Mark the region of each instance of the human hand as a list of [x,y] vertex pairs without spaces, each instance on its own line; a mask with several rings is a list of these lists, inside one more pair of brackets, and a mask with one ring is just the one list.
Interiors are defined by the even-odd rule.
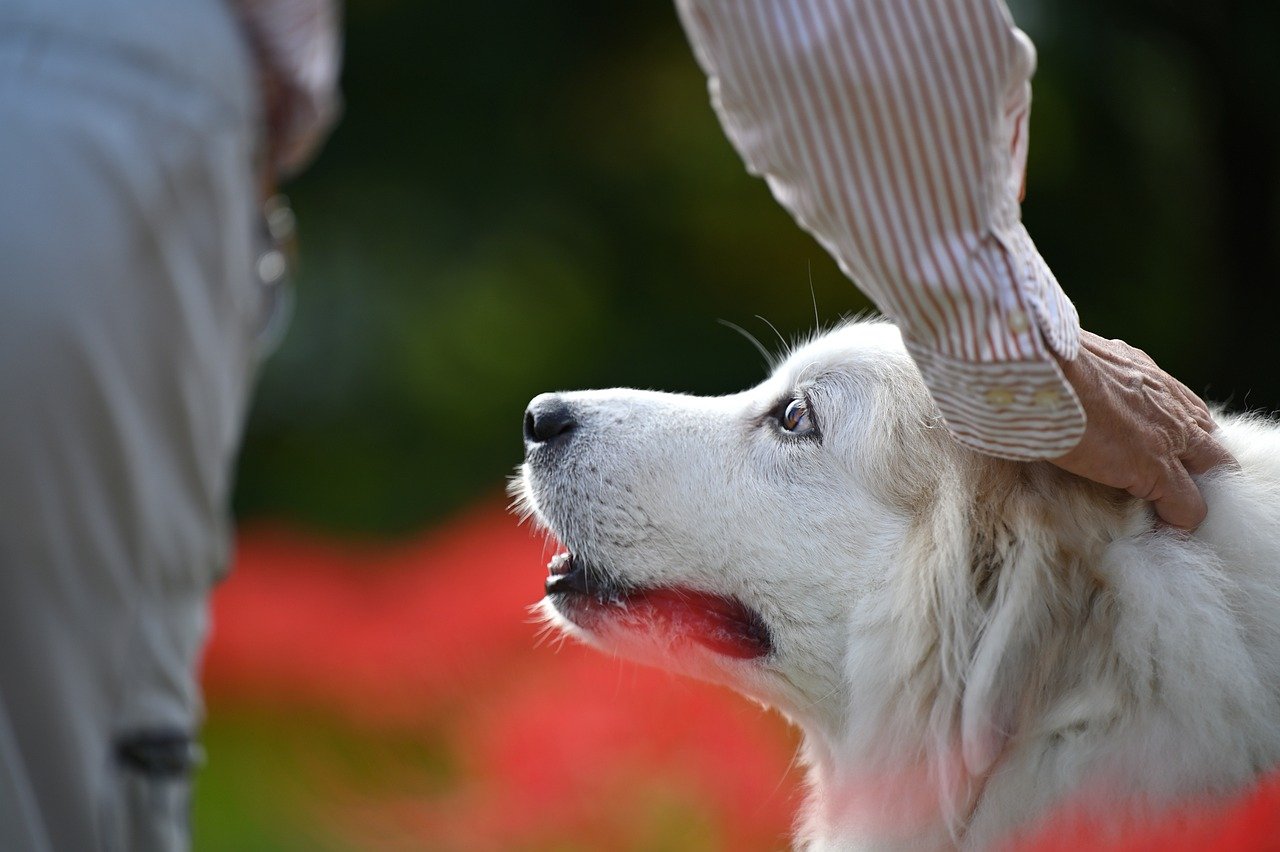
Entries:
[[1079,355],[1072,361],[1060,361],[1064,374],[1076,392],[1087,416],[1087,427],[1077,447],[1050,462],[1064,470],[1096,482],[1127,491],[1131,495],[1152,502],[1159,517],[1172,526],[1193,530],[1207,515],[1207,505],[1190,475],[1202,473],[1223,464],[1236,464],[1234,459],[1212,434],[1217,427],[1203,401],[1180,382],[1161,370],[1147,354],[1119,340],[1108,340],[1083,331]]

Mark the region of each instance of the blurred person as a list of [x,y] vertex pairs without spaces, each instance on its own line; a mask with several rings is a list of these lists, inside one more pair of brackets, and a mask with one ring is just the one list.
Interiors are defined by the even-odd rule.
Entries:
[[720,123],[753,174],[764,176],[776,199],[834,256],[841,268],[898,325],[951,434],[981,453],[1017,460],[1047,460],[1065,470],[1150,501],[1164,523],[1192,529],[1205,518],[1206,506],[1191,476],[1232,460],[1212,434],[1216,427],[1203,401],[1136,348],[1082,331],[1075,310],[1021,224],[1034,52],[1031,40],[1014,26],[1004,0],[677,0],[677,10],[708,82]]
[[171,850],[189,847],[188,806],[200,702],[195,666],[207,631],[207,597],[228,559],[230,477],[265,322],[285,265],[262,226],[263,200],[276,178],[300,169],[327,132],[336,113],[337,9],[329,0],[0,0],[0,464],[0,850]]

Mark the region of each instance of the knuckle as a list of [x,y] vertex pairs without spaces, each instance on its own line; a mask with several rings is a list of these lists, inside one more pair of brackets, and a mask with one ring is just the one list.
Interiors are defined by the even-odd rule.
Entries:
[[1167,465],[1170,459],[1174,458],[1186,443],[1181,431],[1167,428],[1159,430],[1152,441],[1152,448],[1159,464]]
[[1160,477],[1155,471],[1146,471],[1138,475],[1132,486],[1125,490],[1133,496],[1146,501],[1158,499],[1159,493]]

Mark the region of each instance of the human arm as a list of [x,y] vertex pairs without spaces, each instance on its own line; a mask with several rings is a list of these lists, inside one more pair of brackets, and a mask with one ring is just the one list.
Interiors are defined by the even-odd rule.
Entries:
[[896,321],[950,429],[959,441],[984,452],[1017,460],[1061,455],[1078,442],[1085,428],[1084,412],[1053,355],[1072,360],[1078,350],[1079,319],[1021,225],[1018,198],[1025,160],[1033,48],[1012,24],[1001,0],[850,0],[677,0],[678,10],[703,68],[722,124],[752,173],[764,176],[777,199],[810,231],[885,314]]
[[[1019,221],[1035,48],[1014,26],[1002,0],[677,0],[677,8],[708,82],[721,123],[751,172],[765,178],[778,201],[835,257],[842,269],[902,329],[904,340],[954,437],[980,452],[1018,460],[1047,459],[1072,472],[1152,500],[1165,521],[1190,527],[1204,517],[1204,503],[1187,475],[1230,457],[1211,438],[1212,420],[1196,396],[1124,345],[1082,348],[1077,314]],[[1115,388],[1137,372],[1146,374],[1150,399],[1143,406]]]

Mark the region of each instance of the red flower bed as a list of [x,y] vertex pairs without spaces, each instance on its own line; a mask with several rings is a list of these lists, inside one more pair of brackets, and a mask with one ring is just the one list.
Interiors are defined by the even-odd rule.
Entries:
[[[790,765],[797,739],[778,718],[727,692],[557,642],[539,644],[527,607],[540,597],[547,554],[541,544],[497,505],[481,509],[416,542],[395,546],[337,545],[270,526],[251,528],[241,535],[235,570],[215,595],[215,627],[203,677],[212,715],[225,708],[284,708],[326,713],[357,730],[431,742],[449,756],[444,779],[423,785],[405,765],[395,770],[404,792],[370,792],[334,770],[341,795],[317,804],[317,815],[353,838],[358,848],[509,849],[777,849],[785,846],[799,798],[800,772]],[[1280,780],[1261,786],[1231,807],[1188,811],[1176,821],[1108,844],[1066,818],[1020,846],[1039,849],[1280,849],[1280,785]]]
[[[354,728],[446,742],[452,770],[445,789],[422,789],[406,777],[404,795],[369,794],[329,773],[324,813],[344,825],[358,848],[412,848],[415,837],[434,848],[459,850],[561,848],[617,849],[680,848],[771,850],[787,845],[800,774],[790,766],[796,739],[780,719],[726,691],[617,661],[571,644],[541,641],[527,608],[540,598],[546,559],[543,544],[496,505],[479,511],[415,543],[391,547],[336,546],[278,528],[258,527],[241,534],[234,572],[215,594],[215,627],[203,678],[212,716],[222,708],[269,707],[320,710],[347,720]],[[700,842],[663,841],[663,833],[694,833]]]

